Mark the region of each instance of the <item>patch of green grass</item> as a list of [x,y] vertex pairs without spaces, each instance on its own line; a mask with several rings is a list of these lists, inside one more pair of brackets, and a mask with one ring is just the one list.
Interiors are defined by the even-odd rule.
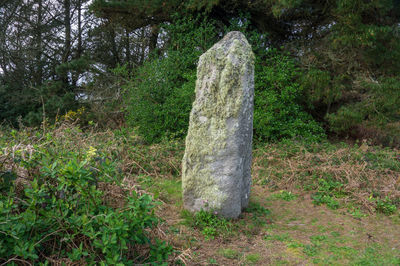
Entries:
[[293,248],[294,249],[303,247],[305,246],[301,243],[294,241],[293,241],[287,244],[288,249],[289,248]]
[[150,188],[154,185],[155,181],[154,182],[154,178],[151,177],[146,175],[140,175],[137,177],[137,181],[140,182],[140,183],[145,189]]
[[367,215],[360,210],[360,208],[356,208],[354,207],[350,209],[349,208],[349,212],[352,217],[358,219],[360,219],[367,216]]
[[245,255],[245,262],[250,265],[254,265],[261,259],[261,255],[257,253],[251,253],[253,254],[249,254]]
[[336,255],[336,256],[330,258],[335,260],[346,259],[351,260],[353,257],[357,255],[357,250],[351,247],[345,246],[338,246],[333,243],[327,247],[325,251],[328,251]]
[[218,265],[217,260],[214,258],[209,258],[208,263],[208,265]]
[[284,233],[282,234],[272,235],[268,235],[264,237],[265,240],[274,241],[279,241],[283,242],[292,240],[292,239],[289,235],[288,233]]
[[274,265],[278,266],[283,265],[290,265],[290,262],[284,259],[280,258],[278,259],[280,260],[274,261]]
[[339,237],[340,235],[340,233],[336,231],[332,231],[331,234],[333,237]]
[[228,248],[224,249],[220,249],[218,250],[218,254],[219,254],[228,259],[239,259],[240,257],[240,252],[236,250]]
[[391,221],[392,220],[394,224],[399,225],[400,225],[400,212],[398,215],[394,216],[391,217]]
[[359,253],[359,257],[355,259],[354,264],[355,265],[363,266],[367,266],[372,265],[370,266],[380,265],[384,266],[385,265],[400,265],[400,255],[398,251],[396,255],[390,252],[382,250],[381,246],[376,245],[372,245],[374,246],[367,247],[360,255]]
[[174,203],[179,206],[182,205],[182,187],[180,179],[168,179],[151,177],[142,175],[144,176],[138,176],[138,180],[143,187],[147,190],[153,193],[155,198],[159,198],[163,201],[167,203]]
[[328,231],[328,228],[323,225],[318,225],[317,227],[319,232],[324,233]]
[[184,209],[181,214],[182,218],[186,221],[184,223],[189,226],[199,229],[205,237],[206,240],[213,239],[217,236],[220,235],[226,236],[232,233],[233,224],[228,220],[224,218],[220,217],[213,213],[206,211],[202,210],[194,214]]
[[253,222],[253,227],[259,227],[263,226],[267,224],[268,219],[267,217],[271,214],[270,210],[269,210],[264,207],[259,203],[257,202],[251,201],[250,200],[249,205],[245,210],[246,213],[250,213],[252,214],[251,218]]
[[308,245],[304,245],[303,249],[303,253],[308,256],[310,257],[314,257],[315,256],[319,253],[320,249],[320,247],[316,245],[312,244],[310,245],[306,244]]
[[301,243],[293,240],[286,244],[289,250],[299,250],[311,260],[313,264],[324,265],[395,265],[400,265],[400,250],[377,244],[371,245],[365,248],[365,243],[360,241],[360,239],[348,238],[340,235],[336,230],[330,233],[332,234],[324,235],[314,235],[310,237],[310,244]]
[[323,235],[313,235],[315,236],[311,236],[310,239],[312,243],[317,245],[318,244],[322,242],[325,242],[327,240],[327,236]]
[[244,210],[247,212],[262,216],[268,215],[270,214],[270,210],[267,209],[257,202],[251,201],[250,200],[248,207]]
[[284,200],[289,202],[290,201],[297,199],[298,196],[289,191],[284,190],[280,190],[282,191],[278,191],[280,192],[275,194],[274,193],[273,198]]

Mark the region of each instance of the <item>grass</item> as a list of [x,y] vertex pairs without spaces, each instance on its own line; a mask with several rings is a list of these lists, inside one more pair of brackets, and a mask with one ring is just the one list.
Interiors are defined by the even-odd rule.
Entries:
[[240,253],[236,250],[228,248],[224,249],[219,249],[218,252],[219,254],[228,259],[239,259],[240,257]]
[[245,261],[247,265],[256,265],[261,259],[261,255],[257,253],[252,253],[254,254],[249,254],[245,255]]
[[282,233],[284,234],[270,235],[265,236],[265,238],[266,240],[277,241],[285,242],[291,240],[291,238],[288,233]]
[[161,203],[154,212],[165,221],[153,233],[173,246],[176,251],[168,263],[212,265],[292,265],[298,264],[317,265],[399,265],[400,251],[400,215],[399,211],[400,197],[400,163],[397,150],[370,146],[366,150],[354,145],[333,143],[304,144],[295,141],[275,144],[267,144],[254,150],[252,171],[253,181],[252,193],[249,206],[237,220],[226,220],[213,213],[201,212],[193,214],[183,210],[180,167],[185,145],[182,140],[168,141],[153,145],[146,145],[130,130],[108,131],[82,130],[72,125],[62,124],[43,132],[27,128],[21,131],[0,131],[0,173],[4,184],[10,170],[20,178],[29,178],[30,173],[21,168],[18,161],[35,151],[36,146],[49,144],[55,137],[59,140],[50,148],[60,150],[88,151],[92,147],[118,162],[119,171],[125,176],[124,185],[142,194],[150,194]]
[[282,190],[280,191],[272,196],[273,198],[280,199],[286,201],[291,201],[296,199],[297,197],[298,196],[294,194],[290,191]]
[[232,229],[233,225],[230,221],[224,218],[220,217],[215,213],[213,213],[202,210],[196,213],[192,213],[186,210],[181,211],[181,216],[184,220],[184,224],[195,228],[200,229],[206,240],[213,239],[217,236],[223,235],[228,237],[232,233]]

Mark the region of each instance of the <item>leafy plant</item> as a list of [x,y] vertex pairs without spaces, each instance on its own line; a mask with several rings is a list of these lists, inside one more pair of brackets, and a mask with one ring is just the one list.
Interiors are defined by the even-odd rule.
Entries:
[[274,195],[274,197],[287,201],[291,201],[296,199],[297,197],[298,196],[289,191],[283,190],[278,193]]
[[157,225],[159,220],[154,213],[155,203],[149,195],[139,195],[134,191],[127,191],[122,185],[122,176],[115,162],[92,146],[85,150],[68,150],[68,142],[59,143],[50,132],[41,138],[44,142],[40,145],[35,145],[33,153],[29,157],[23,153],[5,154],[5,164],[13,163],[12,168],[28,173],[15,179],[15,174],[2,174],[3,184],[0,196],[0,261],[12,261],[16,259],[34,264],[44,262],[49,258],[89,264],[107,264],[164,263],[173,250],[169,245],[151,237],[147,231]]
[[397,208],[396,205],[394,205],[392,201],[389,197],[385,197],[384,199],[376,199],[376,210],[386,215],[390,215],[396,212]]
[[202,233],[206,239],[213,239],[217,236],[221,234],[226,234],[231,232],[232,227],[232,223],[223,217],[219,217],[216,213],[213,213],[208,211],[202,210],[193,214],[186,210],[182,212],[182,215],[185,219],[187,225],[200,229]]
[[322,178],[318,180],[319,185],[318,187],[318,191],[312,196],[313,200],[313,203],[317,205],[326,204],[329,208],[334,209],[338,209],[340,205],[338,201],[334,198],[337,197],[343,196],[343,192],[341,191],[341,187],[344,185],[339,182],[335,181],[334,182],[331,178],[323,179]]

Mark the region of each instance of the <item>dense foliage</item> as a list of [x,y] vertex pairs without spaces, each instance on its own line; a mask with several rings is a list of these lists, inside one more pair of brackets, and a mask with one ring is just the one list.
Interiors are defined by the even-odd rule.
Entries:
[[166,24],[163,28],[168,34],[169,49],[165,52],[166,56],[150,60],[138,69],[137,73],[127,85],[127,89],[130,93],[131,99],[127,106],[129,113],[129,123],[133,126],[138,126],[138,130],[148,142],[159,141],[162,137],[169,136],[184,137],[188,127],[189,115],[194,97],[194,90],[196,78],[196,66],[199,56],[209,48],[216,39],[215,35],[216,29],[215,22],[202,19],[199,17],[193,17],[189,19],[184,19],[177,17],[174,24]]
[[67,263],[117,265],[149,262],[162,264],[171,252],[171,247],[153,237],[149,232],[158,224],[159,220],[154,213],[155,201],[147,194],[139,194],[125,183],[121,172],[108,151],[100,150],[81,142],[86,141],[78,128],[71,126],[65,126],[44,134],[37,132],[16,133],[16,131],[0,132],[0,143],[3,148],[0,153],[0,262],[22,261],[36,263],[50,261],[56,264]]
[[[281,52],[272,49],[267,51],[263,57],[258,56],[257,59],[255,74],[255,98],[254,121],[254,133],[257,138],[262,141],[274,141],[281,140],[285,138],[293,138],[300,137],[309,140],[321,140],[325,136],[324,131],[321,126],[315,121],[311,115],[306,112],[302,100],[304,99],[303,88],[297,81],[301,72],[296,65],[294,60]],[[264,60],[259,58],[265,58]]]

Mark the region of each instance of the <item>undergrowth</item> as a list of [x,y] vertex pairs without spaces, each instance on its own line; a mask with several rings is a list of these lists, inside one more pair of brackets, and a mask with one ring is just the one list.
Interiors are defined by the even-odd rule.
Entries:
[[[116,135],[111,132],[96,133],[92,132],[82,132],[79,128],[69,124],[63,124],[41,131],[27,129],[23,131],[0,131],[0,214],[0,262],[33,264],[48,262],[55,264],[69,264],[73,263],[84,264],[117,265],[140,263],[164,264],[172,252],[172,247],[163,241],[159,240],[153,229],[157,227],[159,220],[154,211],[156,204],[151,197],[135,186],[124,174],[123,167],[117,162],[121,155],[118,144],[123,143],[123,138],[113,139]],[[142,167],[144,171],[151,171],[151,167]]]

